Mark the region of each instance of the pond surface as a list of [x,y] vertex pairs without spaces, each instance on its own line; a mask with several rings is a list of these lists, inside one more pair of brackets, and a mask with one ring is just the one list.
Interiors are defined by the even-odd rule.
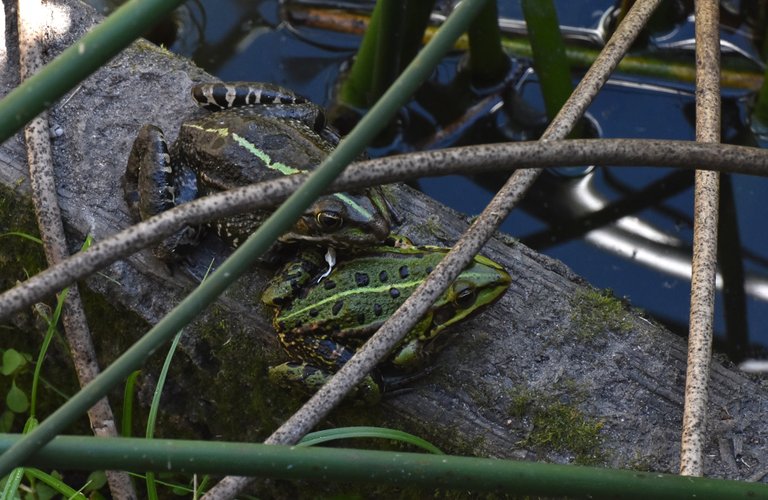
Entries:
[[[563,175],[547,172],[521,208],[515,210],[501,229],[542,252],[558,258],[597,287],[609,288],[683,335],[687,331],[690,285],[690,247],[692,234],[693,174],[658,168],[601,168],[587,173],[581,168]],[[359,37],[293,26],[282,21],[279,3],[274,0],[202,0],[181,10],[181,34],[170,48],[193,58],[201,66],[223,80],[269,81],[287,86],[321,104],[329,104],[338,74],[354,53]],[[723,204],[723,219],[727,226],[720,256],[744,271],[729,286],[729,308],[725,315],[722,287],[717,297],[716,333],[721,347],[740,357],[768,345],[768,252],[768,232],[764,228],[764,200],[768,198],[767,180],[734,175],[723,179],[723,189],[734,201]],[[602,137],[693,139],[694,96],[692,84],[618,75],[609,82],[587,111]],[[425,193],[469,215],[479,214],[504,179],[451,177],[423,179],[417,184]],[[588,42],[600,39],[605,12],[616,2],[592,0],[588,2],[556,1],[560,23]],[[750,145],[753,141],[747,120],[750,91],[727,89],[723,95],[723,141]],[[468,128],[468,133],[456,142],[499,141],[526,136],[518,130],[508,130],[509,118],[501,105],[489,107],[487,119]],[[537,112],[543,109],[538,83],[528,60],[514,61],[514,76],[508,89]],[[683,15],[678,23],[650,40],[657,50],[682,51],[684,57],[693,62],[690,50],[694,25]],[[734,56],[755,62],[755,50],[737,19],[722,33]],[[591,230],[582,228],[596,210],[615,215],[612,222]],[[435,73],[444,80],[454,74],[459,56],[451,56]],[[502,15],[512,20],[522,19],[518,2],[503,2]],[[410,118],[418,122],[427,106],[411,105]],[[498,104],[512,93],[500,94]],[[498,126],[489,133],[488,123]]]

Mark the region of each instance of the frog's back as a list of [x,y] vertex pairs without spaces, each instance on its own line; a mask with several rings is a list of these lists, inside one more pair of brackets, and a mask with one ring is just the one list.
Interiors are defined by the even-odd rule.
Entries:
[[314,169],[328,154],[330,147],[316,132],[300,121],[291,119],[263,116],[263,109],[256,113],[252,105],[210,114],[182,124],[174,150],[180,161],[194,169],[205,185],[215,189],[226,189]]
[[340,261],[331,275],[316,285],[304,290],[305,294],[288,309],[280,312],[277,318],[283,329],[290,329],[300,335],[312,335],[319,331],[324,331],[335,337],[343,337],[353,344],[360,344],[388,318],[422,282],[444,255],[440,252],[412,252],[400,250],[390,251],[379,249],[377,253],[361,255],[352,260]]

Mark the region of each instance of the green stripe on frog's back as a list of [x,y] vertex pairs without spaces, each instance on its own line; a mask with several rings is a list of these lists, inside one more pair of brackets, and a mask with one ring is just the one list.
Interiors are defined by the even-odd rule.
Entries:
[[[211,128],[207,128],[195,123],[183,124],[183,126],[192,128],[217,135],[225,138],[231,135],[233,141],[243,148],[262,162],[266,168],[277,172],[283,175],[290,175],[309,172],[308,170],[295,168],[280,162],[273,161],[270,155],[263,150],[257,147],[250,141],[246,138],[236,133],[231,133],[227,127]],[[362,206],[349,196],[343,193],[334,193],[333,196],[335,197],[366,220],[372,220],[376,215]]]
[[[412,290],[419,286],[423,281],[423,279],[416,279],[405,282],[398,282],[395,284],[385,284],[374,286],[361,287],[337,292],[323,299],[314,302],[302,308],[283,312],[280,316],[280,320],[290,320],[298,316],[308,315],[311,310],[321,308],[331,303],[336,303],[344,300],[351,296],[362,297],[366,295],[374,295],[381,297],[383,293],[389,294],[392,289],[397,290],[401,295],[403,290]],[[405,295],[407,298],[413,291],[408,291]]]
[[258,148],[251,142],[237,133],[231,133],[227,127],[211,128],[207,128],[195,123],[187,123],[182,126],[217,135],[223,138],[231,137],[236,143],[248,151],[252,155],[258,158],[264,165],[268,169],[273,170],[283,175],[290,175],[307,172],[307,170],[303,170],[288,166],[283,163],[273,161],[269,154]]
[[[283,311],[280,315],[280,320],[291,320],[298,316],[307,315],[314,309],[319,309],[331,304],[336,304],[353,296],[360,301],[365,301],[365,296],[370,295],[390,299],[402,297],[399,302],[404,302],[405,298],[409,297],[418,286],[424,282],[424,276],[418,275],[407,281],[394,281],[390,283],[384,283],[377,285],[352,288],[339,291],[319,300],[313,302],[302,308]],[[481,283],[488,277],[488,273],[464,271],[458,279]],[[393,289],[398,297],[392,297]]]
[[270,156],[264,151],[256,147],[254,144],[238,134],[234,133],[232,135],[235,142],[262,161],[267,168],[275,170],[283,175],[290,175],[307,172],[307,170],[303,170],[288,166],[280,162],[273,162]]
[[[298,169],[284,164],[280,162],[273,162],[269,155],[242,136],[233,133],[232,135],[234,140],[252,154],[257,157],[264,163],[267,168],[277,171],[284,175],[291,175],[299,173],[305,173],[309,170]],[[367,220],[371,220],[376,215],[363,207],[348,195],[341,193],[334,193],[333,196],[339,199],[346,205],[359,214]]]

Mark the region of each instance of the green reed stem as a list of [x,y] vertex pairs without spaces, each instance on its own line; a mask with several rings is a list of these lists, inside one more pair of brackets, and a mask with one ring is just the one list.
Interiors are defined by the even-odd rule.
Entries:
[[373,78],[378,42],[378,35],[380,27],[382,14],[382,2],[377,2],[371,15],[367,30],[362,40],[356,56],[348,74],[344,80],[340,88],[338,99],[343,105],[360,109],[369,106],[368,97],[373,86]]
[[764,76],[753,111],[753,117],[758,120],[764,125],[768,125],[768,68],[767,66]]
[[490,85],[504,80],[510,67],[510,61],[501,44],[501,35],[498,22],[497,4],[489,1],[472,24],[468,32],[469,44],[470,69],[473,82],[479,85]]
[[[516,498],[528,496],[629,499],[712,499],[765,498],[768,493],[768,484],[672,475],[659,473],[495,459],[353,449],[296,447],[243,443],[124,438],[100,438],[80,436],[59,436],[24,462],[30,466],[61,469],[105,469],[139,471],[145,470],[245,475],[284,479],[299,479],[392,484],[515,494]],[[19,442],[20,435],[0,435],[0,452]]]
[[414,0],[379,0],[373,10],[369,25],[350,71],[342,84],[339,96],[340,104],[357,108],[367,108],[381,96],[416,54],[421,46],[422,41],[434,1]]
[[536,73],[539,78],[548,118],[552,119],[557,114],[572,92],[573,88],[570,71],[570,66],[566,57],[566,50],[560,33],[557,15],[552,0],[521,0],[533,55],[533,62]]

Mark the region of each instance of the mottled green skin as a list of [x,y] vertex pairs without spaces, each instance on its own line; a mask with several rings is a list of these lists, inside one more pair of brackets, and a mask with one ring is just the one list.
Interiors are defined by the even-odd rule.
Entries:
[[[282,102],[247,104],[237,101],[230,103],[233,107],[187,120],[182,123],[176,142],[169,149],[161,130],[151,125],[144,126],[140,131],[131,151],[125,177],[126,199],[136,218],[144,219],[197,197],[279,177],[313,170],[337,144],[338,136],[325,125],[323,110],[310,102],[296,102],[299,98],[289,91],[270,85],[271,96],[282,90]],[[381,192],[377,187],[358,193],[346,193],[323,196],[314,203],[281,239],[288,242],[307,241],[322,245],[345,247],[374,244],[383,240],[389,233],[390,216]],[[271,214],[271,210],[258,210],[216,221],[212,226],[220,236],[236,246],[247,238]],[[157,253],[171,257],[177,247],[194,243],[197,231],[188,229],[164,242]],[[218,84],[197,86],[192,91],[197,99],[201,89],[236,89],[245,92],[259,87],[241,85],[237,87]]]
[[[282,275],[278,275],[261,297],[265,303],[275,308],[274,326],[281,342],[293,361],[270,369],[270,377],[275,381],[292,385],[301,384],[314,391],[349,360],[354,353],[414,291],[450,249],[435,247],[398,248],[382,246],[357,252],[353,258],[338,263],[330,274],[317,283],[315,278],[303,287],[304,276],[318,261],[317,256],[288,263]],[[407,335],[372,378],[368,378],[358,390],[367,402],[376,401],[387,384],[385,373],[400,375],[411,373],[423,365],[432,340],[446,328],[472,315],[499,298],[509,285],[511,278],[498,264],[478,255],[471,264],[433,305],[425,316]]]

